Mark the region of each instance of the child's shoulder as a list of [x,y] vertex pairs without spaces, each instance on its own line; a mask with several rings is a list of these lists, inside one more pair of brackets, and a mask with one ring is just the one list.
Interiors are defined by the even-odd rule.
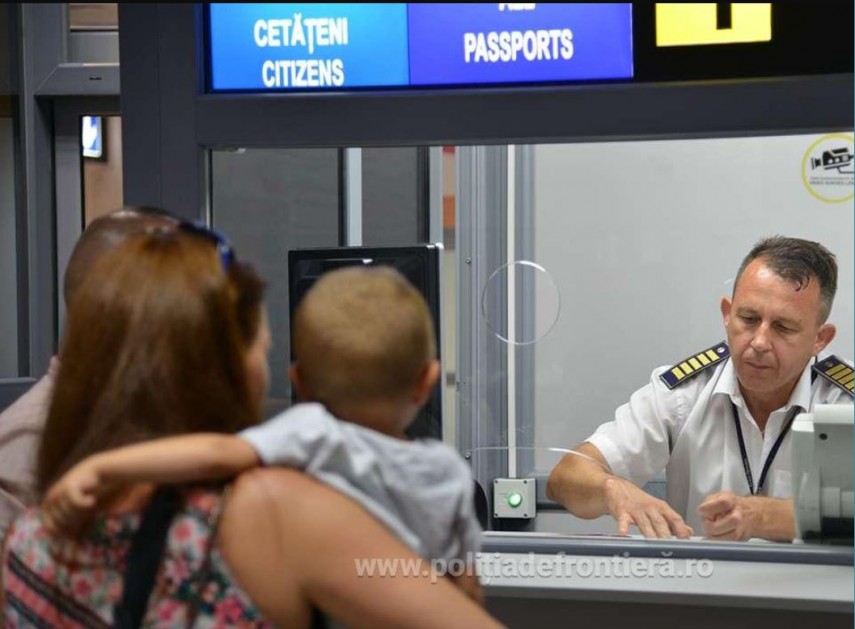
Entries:
[[242,432],[258,432],[263,433],[300,431],[307,428],[319,430],[327,429],[330,423],[339,421],[329,413],[323,405],[316,403],[299,403],[265,420],[259,424]]

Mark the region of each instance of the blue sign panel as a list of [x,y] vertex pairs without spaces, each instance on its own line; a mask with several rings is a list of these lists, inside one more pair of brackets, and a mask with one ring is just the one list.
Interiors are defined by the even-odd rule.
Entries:
[[633,74],[631,3],[599,4],[500,4],[431,4],[408,4],[410,71],[410,84],[415,85],[469,84],[619,79],[631,78]]
[[210,3],[209,10],[210,81],[212,90],[300,90],[311,89],[332,90],[344,88],[375,86],[399,86],[408,84],[407,19],[405,4],[230,4]]

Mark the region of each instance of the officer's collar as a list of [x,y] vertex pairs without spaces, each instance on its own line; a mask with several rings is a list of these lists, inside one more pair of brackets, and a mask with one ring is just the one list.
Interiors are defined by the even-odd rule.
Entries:
[[[719,378],[713,391],[713,395],[720,394],[727,395],[738,406],[744,407],[745,403],[738,385],[738,381],[732,360],[730,358],[723,367]],[[787,410],[794,405],[798,405],[804,410],[810,409],[811,389],[811,367],[809,363],[804,369],[784,409]]]

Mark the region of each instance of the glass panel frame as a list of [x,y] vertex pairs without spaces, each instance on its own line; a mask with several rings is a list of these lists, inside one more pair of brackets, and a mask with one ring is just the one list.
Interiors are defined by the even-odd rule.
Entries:
[[28,332],[26,323],[25,278],[27,248],[22,211],[23,175],[21,145],[22,122],[21,118],[18,37],[18,12],[14,5],[4,5],[0,10],[0,182],[0,251],[0,286],[5,297],[0,304],[0,332],[6,341],[0,356],[0,410],[5,406],[4,398],[11,392],[19,390],[16,383],[29,372]]
[[[570,142],[762,136],[772,134],[790,135],[852,128],[852,74],[736,81],[676,83],[665,87],[654,85],[579,86],[551,89],[498,91],[487,95],[477,90],[452,95],[438,90],[412,95],[379,93],[329,97],[293,98],[287,96],[204,95],[201,61],[201,13],[198,8],[170,6],[168,13],[140,6],[122,5],[119,10],[127,27],[122,40],[141,54],[123,66],[123,86],[134,93],[137,110],[132,121],[134,144],[127,149],[140,161],[126,192],[131,200],[184,208],[189,213],[205,210],[203,151],[222,146],[270,147],[352,147],[461,145],[456,245],[463,274],[458,278],[459,344],[457,381],[461,388],[472,386],[477,361],[485,360],[475,319],[473,278],[486,277],[477,266],[503,260],[509,245],[490,241],[479,213],[462,209],[466,204],[483,203],[483,194],[503,195],[485,184],[501,174],[501,167],[489,165],[496,144],[526,142]],[[481,389],[492,405],[478,404],[457,415],[457,447],[462,451],[476,447],[487,434],[499,447],[509,445],[502,415],[508,392],[492,384]],[[165,67],[152,62],[152,49],[174,61]],[[170,84],[169,92],[145,95],[147,86]],[[159,129],[159,138],[146,137],[146,130]],[[160,34],[156,42],[150,40],[151,31]],[[164,112],[183,112],[174,118]]]

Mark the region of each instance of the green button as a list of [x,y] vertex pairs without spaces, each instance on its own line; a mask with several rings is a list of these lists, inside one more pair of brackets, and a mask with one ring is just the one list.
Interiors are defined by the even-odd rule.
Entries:
[[517,508],[522,504],[523,498],[521,494],[517,492],[513,492],[508,495],[507,500],[509,506],[513,508]]

